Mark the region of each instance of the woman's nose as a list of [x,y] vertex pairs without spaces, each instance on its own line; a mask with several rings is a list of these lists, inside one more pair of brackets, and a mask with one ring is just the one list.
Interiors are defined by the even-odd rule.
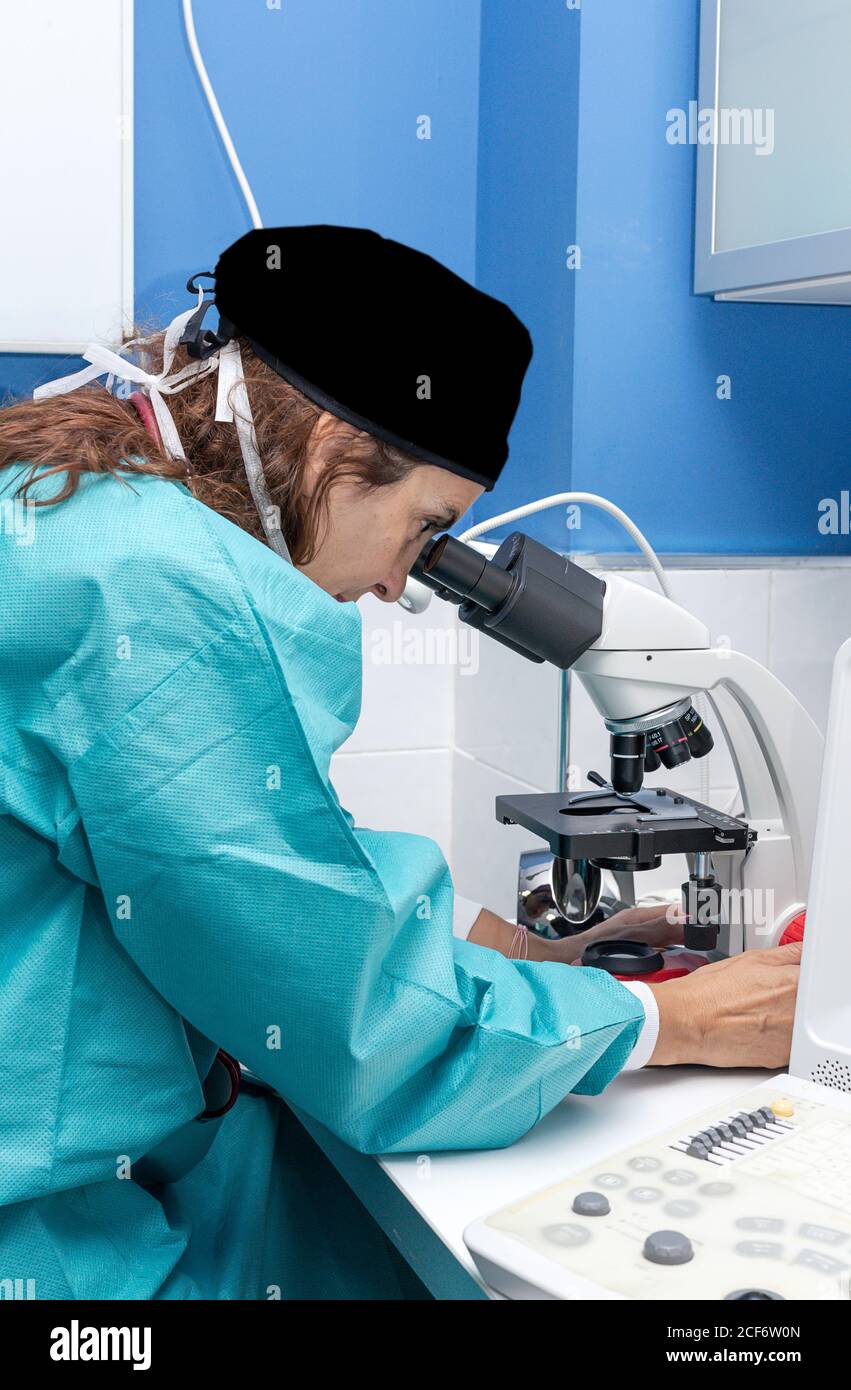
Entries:
[[398,601],[404,591],[407,580],[407,573],[401,568],[399,571],[372,586],[371,591],[383,601],[390,603]]

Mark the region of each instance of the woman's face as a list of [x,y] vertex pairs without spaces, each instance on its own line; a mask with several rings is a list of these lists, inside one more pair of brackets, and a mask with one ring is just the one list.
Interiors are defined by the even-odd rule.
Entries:
[[[394,602],[402,595],[409,571],[426,541],[456,522],[482,493],[483,487],[439,467],[424,464],[414,468],[403,481],[366,492],[355,483],[343,481],[331,487],[328,494],[327,524],[321,530],[319,547],[312,561],[297,568],[340,601],[355,601],[370,591],[386,602]],[[307,472],[306,484],[310,488],[322,471],[321,446],[313,451]],[[318,433],[334,428],[335,417],[325,413],[316,424]]]

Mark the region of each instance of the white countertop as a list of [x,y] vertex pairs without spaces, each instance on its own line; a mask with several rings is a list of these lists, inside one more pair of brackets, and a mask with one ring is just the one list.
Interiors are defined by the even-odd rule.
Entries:
[[569,1096],[517,1143],[506,1149],[381,1157],[377,1162],[414,1210],[482,1288],[486,1288],[462,1239],[467,1225],[594,1162],[670,1127],[673,1123],[778,1074],[763,1070],[734,1070],[683,1066],[650,1068],[619,1075],[599,1097]]

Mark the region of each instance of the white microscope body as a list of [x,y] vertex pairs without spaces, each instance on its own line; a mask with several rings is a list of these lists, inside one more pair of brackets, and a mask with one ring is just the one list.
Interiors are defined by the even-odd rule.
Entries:
[[[576,673],[612,735],[610,785],[592,773],[589,779],[605,790],[497,796],[496,815],[505,823],[520,823],[547,842],[553,855],[552,868],[531,866],[535,882],[521,888],[519,910],[534,897],[575,926],[584,923],[596,908],[600,870],[626,877],[657,866],[665,853],[686,853],[689,859],[686,944],[695,949],[719,949],[725,954],[776,946],[788,924],[806,908],[823,756],[823,739],[817,727],[793,694],[759,662],[712,642],[707,627],[669,597],[616,575],[597,576],[521,533],[510,533],[491,558],[444,534],[425,547],[411,573],[415,581],[459,606],[459,618],[524,656]],[[712,733],[692,704],[699,695],[707,700],[729,748],[744,808],[739,820],[666,789],[643,790],[645,770],[665,766],[675,783],[677,765],[712,750]]]
[[[725,647],[711,645],[707,627],[672,600],[618,576],[606,576],[602,634],[572,666],[604,721],[637,722],[666,707],[699,694],[705,695],[725,736],[736,771],[744,807],[743,817],[759,837],[745,853],[717,856],[716,875],[741,907],[722,928],[718,946],[727,954],[775,946],[788,923],[806,907],[823,755],[823,739],[816,725],[791,692],[759,662]],[[761,910],[751,913],[747,903],[758,903]]]

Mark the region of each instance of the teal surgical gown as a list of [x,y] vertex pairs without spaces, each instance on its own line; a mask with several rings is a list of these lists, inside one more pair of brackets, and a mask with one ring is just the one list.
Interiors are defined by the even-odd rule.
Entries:
[[[359,827],[340,804],[329,778],[329,760],[356,724],[361,686],[361,617],[175,483],[152,477],[85,476],[77,495],[14,524],[8,503],[20,470],[1,471],[0,596],[0,1278],[38,1298],[244,1299],[383,1296],[400,1287],[384,1238],[294,1118],[293,1105],[362,1153],[395,1153],[510,1146],[571,1091],[597,1095],[624,1065],[644,1019],[636,997],[603,972],[516,961],[452,936],[452,880],[438,846],[426,837]],[[264,1086],[247,1085],[223,1119],[199,1121],[218,1048],[238,1059]],[[187,1167],[186,1154],[203,1130],[202,1151]],[[57,488],[56,477],[38,480],[42,496]]]

